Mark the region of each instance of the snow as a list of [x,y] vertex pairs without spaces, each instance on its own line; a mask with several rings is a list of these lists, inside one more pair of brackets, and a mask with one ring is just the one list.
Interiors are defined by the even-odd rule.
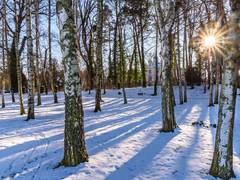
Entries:
[[[9,94],[6,95],[6,109],[0,109],[0,179],[22,179],[26,180],[31,179],[64,179],[99,180],[103,179],[112,180],[124,179],[145,180],[179,180],[202,179],[213,180],[216,179],[207,174],[210,168],[213,151],[216,129],[202,127],[192,126],[192,122],[201,120],[207,123],[216,123],[217,117],[218,107],[208,107],[208,94],[203,94],[203,87],[197,87],[192,90],[188,89],[188,103],[181,105],[177,105],[175,108],[176,119],[179,127],[174,133],[158,133],[161,126],[161,96],[150,96],[153,91],[152,87],[140,90],[145,93],[143,96],[138,96],[139,88],[126,89],[128,100],[128,104],[124,104],[121,95],[118,95],[117,90],[107,90],[107,94],[103,96],[102,112],[94,113],[94,107],[95,97],[94,93],[88,96],[87,92],[83,92],[83,97],[85,116],[86,143],[88,152],[90,156],[89,162],[80,165],[75,167],[64,167],[54,168],[63,157],[64,106],[64,98],[63,93],[59,93],[59,104],[53,104],[53,98],[51,94],[42,96],[42,105],[35,108],[37,120],[25,121],[26,116],[19,116],[19,107],[17,103],[11,103],[11,98]],[[240,128],[240,123],[238,120],[240,113],[236,111],[236,115],[234,137],[234,169],[238,179],[240,179],[240,161],[239,157],[240,151],[240,132],[236,130]],[[175,96],[178,104],[178,89],[175,87]],[[25,106],[26,108],[27,98],[25,94]],[[237,109],[239,108],[238,103],[240,102],[238,97],[237,105]]]

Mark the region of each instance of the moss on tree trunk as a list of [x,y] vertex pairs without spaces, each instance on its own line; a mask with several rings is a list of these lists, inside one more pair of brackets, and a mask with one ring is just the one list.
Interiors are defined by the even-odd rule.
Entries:
[[85,145],[84,125],[83,118],[82,102],[81,93],[81,83],[80,76],[79,59],[77,51],[76,32],[74,21],[74,12],[72,8],[72,1],[58,0],[56,8],[59,22],[60,36],[60,40],[61,48],[63,53],[64,71],[64,80],[65,88],[64,86],[65,102],[65,119],[64,142],[64,158],[60,164],[67,166],[75,166],[82,162],[88,161],[88,156]]

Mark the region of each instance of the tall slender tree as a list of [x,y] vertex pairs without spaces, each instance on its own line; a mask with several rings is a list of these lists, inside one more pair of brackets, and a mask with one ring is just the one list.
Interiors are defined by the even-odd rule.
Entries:
[[[127,100],[125,86],[125,78],[126,80],[125,75],[126,77],[125,73],[126,71],[125,68],[126,70],[125,61],[125,56],[124,43],[125,45],[123,38],[123,31],[122,33],[124,26],[125,25],[120,26],[119,24],[119,42],[120,58],[120,72],[121,84],[123,95],[124,104],[127,104]],[[123,24],[123,21],[121,16],[121,24]]]
[[83,116],[81,108],[82,107],[81,100],[81,86],[80,73],[78,51],[77,43],[76,38],[77,36],[75,26],[75,20],[74,12],[72,8],[72,0],[57,0],[56,9],[59,23],[60,37],[61,50],[62,50],[64,66],[64,82],[65,86],[64,90],[65,98],[65,119],[64,142],[64,157],[60,164],[66,166],[75,166],[82,162],[88,161],[88,156],[85,145],[84,127],[83,120]]
[[56,68],[53,64],[52,57],[52,37],[51,30],[52,30],[51,26],[52,12],[51,3],[52,5],[51,0],[48,0],[48,54],[50,70],[51,78],[51,87],[54,98],[54,103],[58,103],[57,91],[56,80],[56,71],[55,67]]
[[158,67],[159,69],[158,64],[158,50],[159,46],[158,48],[159,34],[159,29],[158,18],[156,18],[156,23],[155,21],[156,25],[156,33],[155,48],[155,58],[154,56],[155,62],[155,77],[154,86],[154,90],[153,94],[155,97],[158,93],[157,94],[158,86],[158,78],[159,74]]
[[96,28],[97,33],[97,37],[96,54],[96,62],[97,66],[96,69],[96,92],[95,103],[95,107],[94,112],[102,111],[101,110],[101,88],[102,70],[102,55],[103,37],[103,0],[97,0],[97,30]]
[[184,99],[183,98],[183,94],[182,81],[182,77],[181,62],[181,51],[180,47],[181,49],[180,44],[180,12],[181,14],[180,9],[179,7],[177,14],[178,12],[177,27],[177,66],[178,78],[179,94],[179,103],[182,104],[183,104]]
[[208,105],[209,107],[214,106],[213,99],[213,73],[214,75],[213,70],[213,60],[214,62],[213,56],[211,50],[209,50],[209,57],[208,55],[209,60],[210,76],[209,87],[210,85],[209,99],[209,103]]
[[13,40],[14,42],[15,54],[17,70],[17,79],[18,89],[19,97],[20,111],[20,115],[26,114],[25,113],[23,101],[23,97],[22,80],[22,72],[21,63],[21,59],[18,46],[19,44],[19,33],[20,35],[19,29],[20,31],[19,24],[19,17],[17,11],[17,2],[18,1],[14,0],[14,9],[15,17],[14,15],[15,21],[15,39]]
[[173,40],[174,42],[173,33],[173,28],[175,20],[177,4],[174,0],[164,0],[159,2],[159,11],[160,17],[161,31],[163,47],[162,58],[163,56],[163,62],[162,83],[162,117],[163,123],[161,131],[164,132],[175,131],[173,130],[177,127],[174,114],[173,89],[172,91],[172,69],[173,51],[172,46],[173,48]]
[[225,179],[229,179],[234,176],[233,165],[233,131],[235,114],[236,94],[237,90],[236,86],[237,70],[237,64],[236,64],[239,59],[239,55],[240,27],[239,28],[240,20],[240,1],[236,0],[230,0],[231,12],[230,22],[228,27],[230,27],[228,35],[228,39],[231,43],[226,45],[227,51],[227,55],[224,61],[224,65],[222,83],[220,95],[220,102],[218,116],[218,123],[215,143],[215,147],[213,157],[210,173],[211,175]]
[[2,70],[3,68],[2,73],[2,108],[5,108],[5,96],[4,98],[5,90],[5,81],[6,77],[5,72],[6,74],[5,65],[5,59],[6,55],[5,52],[5,48],[7,49],[5,42],[6,34],[5,36],[6,32],[6,16],[5,12],[6,4],[5,0],[3,0],[2,17],[2,47],[3,45],[2,50]]
[[38,106],[41,105],[41,86],[40,81],[39,64],[39,56],[40,58],[39,54],[40,40],[39,23],[40,25],[39,18],[39,0],[35,0],[34,2],[35,10],[35,52],[36,64],[35,68],[36,66],[36,73],[35,71],[36,77],[37,93],[37,104]]
[[32,23],[31,8],[32,2],[31,0],[27,0],[26,3],[26,14],[27,32],[27,62],[28,80],[28,111],[27,120],[34,119],[35,119],[34,108],[34,65],[33,48],[32,29]]

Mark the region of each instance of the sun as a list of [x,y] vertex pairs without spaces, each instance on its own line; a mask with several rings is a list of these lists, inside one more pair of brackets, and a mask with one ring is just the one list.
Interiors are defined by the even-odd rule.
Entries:
[[204,45],[209,48],[215,47],[217,43],[216,41],[217,41],[216,37],[213,35],[208,35],[210,36],[206,36],[204,40]]
[[200,52],[211,52],[215,54],[220,54],[223,56],[227,55],[226,54],[226,45],[230,43],[226,35],[228,34],[229,30],[229,29],[220,26],[220,22],[218,21],[214,22],[212,22],[206,25],[201,28],[198,34],[198,37],[196,41],[200,50]]

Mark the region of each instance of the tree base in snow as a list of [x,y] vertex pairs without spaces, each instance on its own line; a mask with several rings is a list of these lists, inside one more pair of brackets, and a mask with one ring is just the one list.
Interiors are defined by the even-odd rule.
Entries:
[[171,129],[169,129],[169,130],[161,128],[159,131],[161,133],[165,133],[172,132],[173,134],[174,130],[178,127]]
[[73,167],[79,165],[81,163],[88,162],[88,157],[87,153],[83,153],[81,158],[77,157],[74,161],[69,160],[71,159],[68,160],[64,159],[59,163],[59,168],[60,166]]
[[214,107],[214,104],[212,103],[207,106],[209,107]]
[[96,108],[95,107],[94,112],[101,112],[101,108]]
[[218,169],[218,168],[214,166],[215,167],[211,167],[211,169],[209,173],[209,174],[213,176],[213,177],[220,178],[227,180],[232,179],[230,178],[234,178],[236,177],[233,170],[229,171],[228,171],[226,167],[221,167],[221,169]]

